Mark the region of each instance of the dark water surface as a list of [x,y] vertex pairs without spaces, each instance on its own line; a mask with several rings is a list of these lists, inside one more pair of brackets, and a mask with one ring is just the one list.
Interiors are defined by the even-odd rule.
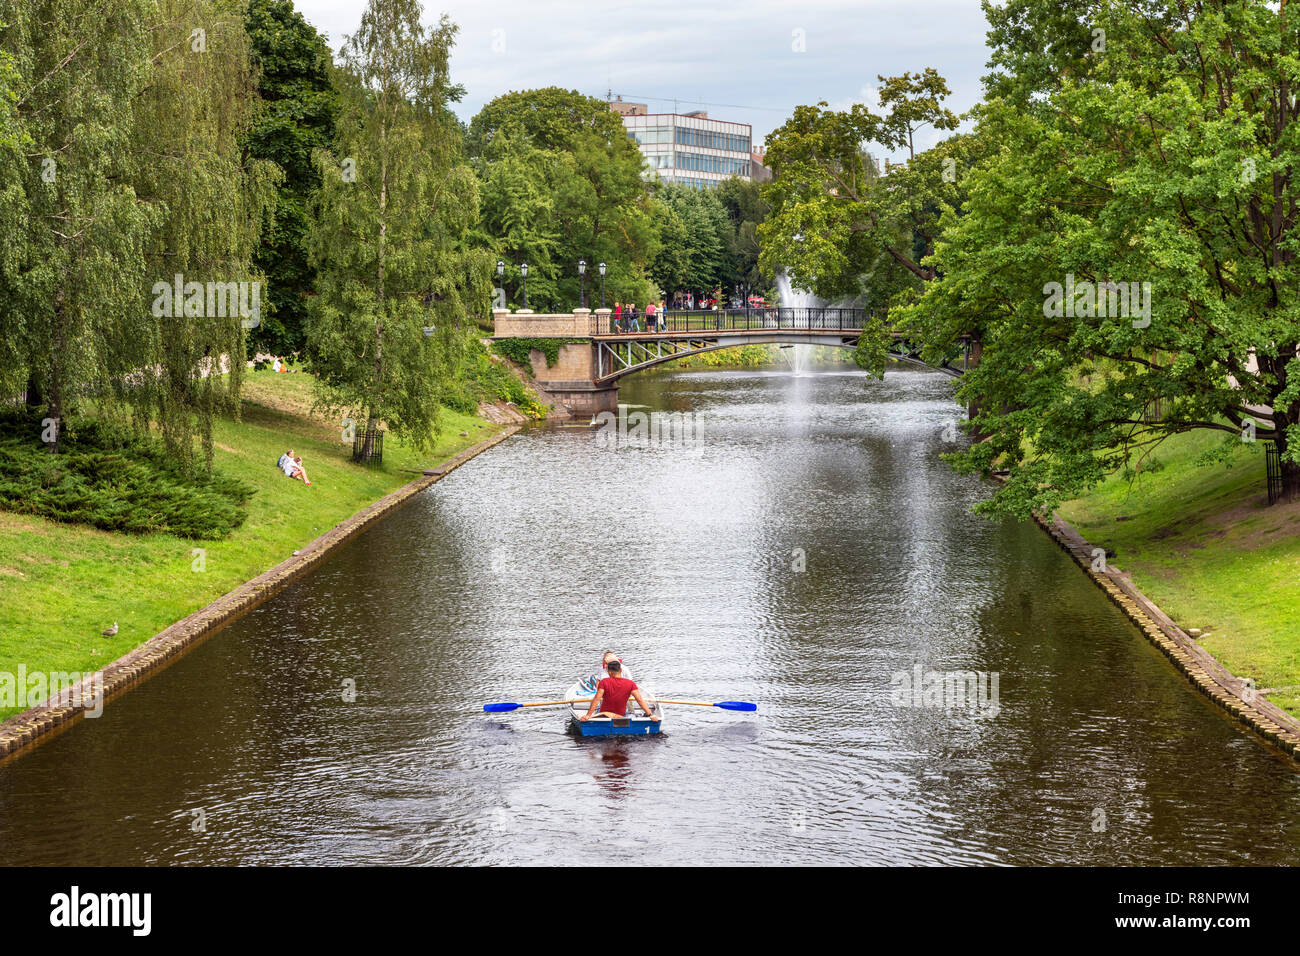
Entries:
[[[947,378],[919,371],[891,371],[882,384],[855,373],[719,372],[673,374],[625,383],[624,402],[695,415],[702,439],[605,448],[589,430],[541,427],[516,436],[452,474],[395,516],[367,532],[320,569],[105,710],[0,771],[0,843],[6,863],[572,863],[613,858],[654,863],[1300,863],[1300,774],[1208,706],[1040,530],[984,521],[967,510],[986,489],[943,465],[944,426],[959,417]],[[661,739],[583,740],[567,735],[560,712],[536,709],[491,717],[480,712],[484,701],[554,699],[609,646],[618,650],[637,678],[665,696],[758,701],[758,714],[672,707]],[[890,682],[920,664],[924,671],[974,671],[999,677],[996,708],[903,706]]]

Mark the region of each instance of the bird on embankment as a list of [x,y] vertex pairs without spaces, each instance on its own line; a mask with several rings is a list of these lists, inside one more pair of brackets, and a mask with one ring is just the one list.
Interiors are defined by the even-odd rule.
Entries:
[[112,626],[101,632],[101,636],[115,636],[118,632],[118,625],[116,621]]

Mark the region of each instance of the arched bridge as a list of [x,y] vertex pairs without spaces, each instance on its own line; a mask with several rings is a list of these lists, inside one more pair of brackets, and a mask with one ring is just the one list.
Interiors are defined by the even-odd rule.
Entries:
[[[655,316],[651,324],[643,313],[632,317],[614,316],[610,310],[576,310],[571,314],[495,311],[495,338],[564,339],[554,351],[557,361],[549,364],[544,350],[534,349],[530,354],[534,379],[549,398],[578,414],[616,409],[618,381],[629,374],[696,354],[751,344],[810,345],[855,348],[870,315],[866,310],[810,307],[806,308],[745,308],[699,311],[669,310]],[[965,341],[962,352],[936,370],[957,377],[978,360],[978,345]],[[896,359],[924,366],[906,338],[896,334],[890,352]]]

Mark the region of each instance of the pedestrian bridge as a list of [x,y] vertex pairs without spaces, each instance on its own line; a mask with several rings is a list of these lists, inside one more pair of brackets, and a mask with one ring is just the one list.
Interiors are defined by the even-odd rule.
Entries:
[[[616,409],[618,383],[621,378],[648,368],[706,352],[752,344],[811,345],[854,348],[871,314],[861,309],[806,307],[802,308],[748,308],[705,310],[668,310],[655,316],[653,326],[648,326],[645,314],[615,317],[610,309],[579,309],[570,314],[540,314],[527,311],[494,310],[495,338],[563,339],[556,362],[550,366],[541,348],[530,352],[533,378],[550,399],[578,415]],[[957,377],[978,360],[978,345],[966,339],[960,354],[941,366],[926,366]],[[924,366],[915,349],[901,334],[896,334],[890,352],[898,360]]]

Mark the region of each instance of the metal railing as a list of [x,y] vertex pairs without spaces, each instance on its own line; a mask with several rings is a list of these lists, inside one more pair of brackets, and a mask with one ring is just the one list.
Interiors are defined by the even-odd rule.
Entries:
[[1265,444],[1267,492],[1268,502],[1270,506],[1280,499],[1283,493],[1283,484],[1280,454],[1276,444],[1268,440]]
[[601,336],[612,335],[704,333],[738,331],[861,331],[870,315],[867,310],[846,308],[816,307],[794,308],[763,308],[749,307],[708,310],[680,310],[670,309],[647,316],[644,312],[626,313],[606,317],[593,314],[591,318],[591,334]]
[[384,438],[385,432],[382,428],[369,432],[363,423],[362,427],[356,429],[353,440],[352,461],[374,466],[382,465]]

